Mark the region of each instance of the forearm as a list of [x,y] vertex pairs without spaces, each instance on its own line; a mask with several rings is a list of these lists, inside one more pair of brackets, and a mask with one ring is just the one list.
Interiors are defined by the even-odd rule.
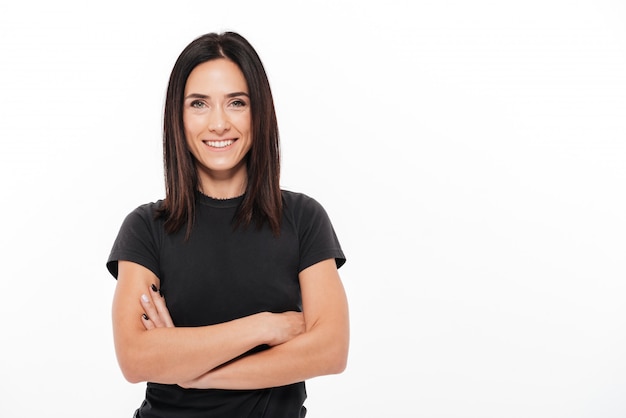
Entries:
[[205,327],[183,328],[161,328],[150,330],[139,330],[129,335],[118,335],[116,339],[116,350],[121,369],[127,379],[132,382],[149,381],[161,383],[176,383],[193,379],[259,345],[266,343],[266,337],[263,332],[263,322],[266,314],[258,314],[225,323]]
[[311,266],[300,273],[300,281],[302,292],[306,332],[264,351],[238,359],[211,371],[191,382],[183,382],[183,386],[197,388],[236,389],[253,389],[280,386],[302,381],[317,376],[340,373],[346,368],[349,343],[349,316],[346,295],[338,275],[334,259],[329,259]]
[[347,327],[339,332],[329,333],[321,327],[305,333],[285,343],[255,354],[244,357],[213,370],[190,382],[185,383],[185,387],[202,388],[229,389],[254,389],[281,386],[306,380],[317,376],[341,373],[345,369],[347,360],[349,340]]
[[112,316],[115,347],[119,365],[126,379],[132,382],[149,381],[161,383],[176,383],[193,379],[261,344],[278,345],[303,332],[303,316],[298,313],[273,314],[267,312],[259,313],[220,324],[201,327],[189,327],[175,328],[164,299],[158,289],[160,281],[151,271],[136,263],[120,261],[118,279],[112,307]]

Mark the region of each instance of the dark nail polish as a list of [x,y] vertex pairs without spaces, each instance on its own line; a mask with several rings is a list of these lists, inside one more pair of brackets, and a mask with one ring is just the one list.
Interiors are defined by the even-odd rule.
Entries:
[[152,291],[157,292],[158,290],[156,286],[157,285],[152,284],[151,287]]
[[142,315],[143,319],[145,320],[149,320],[149,318],[145,313],[143,314]]

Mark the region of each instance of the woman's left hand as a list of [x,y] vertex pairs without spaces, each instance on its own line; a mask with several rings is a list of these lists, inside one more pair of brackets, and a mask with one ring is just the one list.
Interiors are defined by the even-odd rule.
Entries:
[[185,389],[203,389],[212,388],[209,382],[209,376],[210,372],[202,376],[198,377],[198,378],[188,382],[180,383],[177,385]]
[[149,291],[141,295],[140,302],[144,310],[144,315],[142,315],[142,322],[146,330],[151,330],[156,328],[175,327],[165,303],[165,300],[156,285],[152,284]]

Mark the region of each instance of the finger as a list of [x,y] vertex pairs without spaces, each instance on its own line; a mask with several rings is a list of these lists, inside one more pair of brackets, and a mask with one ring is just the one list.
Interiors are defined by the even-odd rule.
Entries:
[[156,328],[154,324],[146,314],[144,313],[141,318],[143,324],[146,329],[147,330],[151,330]]
[[162,321],[154,304],[153,299],[150,294],[145,293],[141,295],[140,301],[145,313],[153,324],[157,328],[166,326],[163,321]]
[[157,311],[160,319],[163,323],[165,327],[174,327],[173,320],[172,320],[166,305],[165,300],[161,292],[157,289],[156,285],[152,284],[151,286],[152,294],[152,300]]

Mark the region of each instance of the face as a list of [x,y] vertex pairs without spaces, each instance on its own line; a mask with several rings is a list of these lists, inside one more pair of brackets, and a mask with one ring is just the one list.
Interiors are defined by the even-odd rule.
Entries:
[[246,81],[243,74],[237,65],[228,59],[216,59],[198,65],[191,71],[185,86],[183,110],[183,120],[187,146],[195,159],[202,192],[209,193],[218,186],[222,189],[230,184],[235,188],[245,185],[247,178],[245,158],[252,144],[250,99]]

